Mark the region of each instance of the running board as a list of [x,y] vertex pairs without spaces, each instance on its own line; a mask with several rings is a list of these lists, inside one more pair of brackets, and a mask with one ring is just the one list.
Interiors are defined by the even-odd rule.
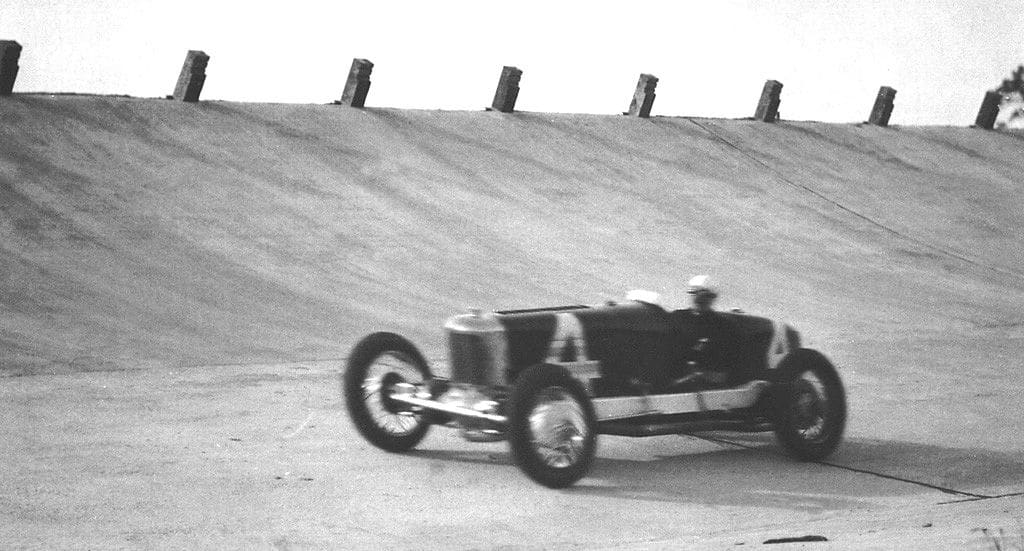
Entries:
[[[687,393],[604,398],[592,399],[597,421],[602,422],[652,415],[670,415],[716,411],[727,411],[744,409],[753,406],[770,385],[767,381],[755,380],[737,388]],[[430,410],[458,417],[486,421],[502,427],[509,422],[506,416],[439,402],[429,398],[429,393],[418,393],[413,384],[398,384],[390,399],[422,410]],[[693,429],[698,430],[715,430],[711,429]]]
[[650,415],[668,415],[714,411],[726,411],[743,409],[752,407],[770,385],[766,380],[755,380],[737,388],[684,393],[605,398],[593,398],[593,404],[598,422]]

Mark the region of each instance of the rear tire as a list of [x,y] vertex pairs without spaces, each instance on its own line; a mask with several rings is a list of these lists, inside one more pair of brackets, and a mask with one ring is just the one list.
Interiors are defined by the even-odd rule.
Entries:
[[342,380],[343,392],[350,417],[360,434],[373,445],[390,452],[403,452],[413,448],[424,438],[429,427],[422,414],[410,411],[407,406],[390,400],[391,389],[398,383],[427,383],[433,378],[424,358],[412,343],[397,334],[380,332],[369,335],[357,344],[350,356]]
[[596,451],[597,425],[593,405],[581,384],[562,368],[548,365],[538,365],[525,370],[515,382],[508,402],[509,412],[508,437],[512,456],[516,464],[534,481],[551,488],[562,488],[572,485],[590,470]]
[[841,380],[835,367],[820,353],[806,348],[797,351],[778,368],[772,390],[772,411],[776,437],[790,454],[801,460],[820,460],[834,452],[842,438],[846,421],[846,399]]

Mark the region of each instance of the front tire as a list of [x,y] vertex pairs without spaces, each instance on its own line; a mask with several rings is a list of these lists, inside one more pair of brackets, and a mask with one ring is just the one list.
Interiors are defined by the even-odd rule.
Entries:
[[551,488],[562,488],[572,485],[590,470],[596,451],[596,417],[592,403],[581,384],[563,369],[548,365],[538,365],[525,370],[516,381],[508,401],[509,413],[508,437],[512,456],[517,465],[534,481]]
[[407,406],[390,400],[391,390],[399,383],[425,383],[433,378],[424,358],[412,343],[397,334],[380,332],[369,335],[357,344],[350,356],[342,380],[343,392],[350,417],[361,435],[373,445],[390,452],[403,452],[413,448],[424,438],[429,427],[422,414],[410,411]]
[[773,413],[776,437],[787,451],[801,460],[820,460],[831,454],[838,446],[842,438],[846,421],[846,399],[841,380],[835,367],[820,353],[806,348],[797,351],[778,368],[777,375],[772,391]]

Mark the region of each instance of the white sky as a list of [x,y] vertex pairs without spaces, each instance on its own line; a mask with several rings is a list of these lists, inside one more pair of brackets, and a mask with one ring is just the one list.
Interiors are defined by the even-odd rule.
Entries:
[[751,117],[765,79],[783,82],[781,113],[784,119],[853,122],[865,121],[880,85],[897,88],[892,124],[972,124],[984,94],[1024,61],[1024,0],[1002,1],[777,1],[731,0],[699,2],[469,1],[327,1],[257,2],[205,0],[0,0],[0,39],[15,39],[24,46],[15,91],[105,93],[159,98],[172,92],[187,50],[199,48],[211,56],[202,98],[262,102],[326,103],[339,98],[353,57],[364,57],[375,63],[367,106],[477,110],[489,105],[503,64],[523,69],[517,111],[619,113],[627,109],[640,72],[652,73],[660,78],[652,114],[670,116]]

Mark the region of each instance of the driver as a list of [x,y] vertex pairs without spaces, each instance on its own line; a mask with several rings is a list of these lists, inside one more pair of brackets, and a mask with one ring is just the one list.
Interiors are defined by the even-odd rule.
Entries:
[[693,306],[690,310],[694,315],[701,316],[713,312],[713,304],[718,295],[714,288],[710,283],[710,278],[706,275],[697,275],[689,280],[687,292],[691,297]]
[[695,384],[705,384],[720,385],[726,383],[729,378],[728,368],[730,363],[723,355],[723,344],[728,348],[728,343],[723,343],[726,330],[724,326],[725,321],[714,310],[713,306],[718,294],[708,275],[697,275],[688,281],[687,294],[691,295],[692,307],[676,311],[677,315],[690,319],[689,323],[680,319],[684,326],[696,331],[694,345],[685,354],[686,375],[674,381],[672,386],[681,386]]

